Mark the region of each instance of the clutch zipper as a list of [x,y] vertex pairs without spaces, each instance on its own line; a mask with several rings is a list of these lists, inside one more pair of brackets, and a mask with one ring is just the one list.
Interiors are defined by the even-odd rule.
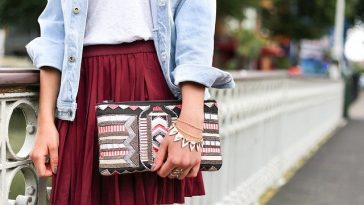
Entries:
[[[134,104],[139,105],[147,105],[168,104],[181,104],[182,102],[182,100],[161,100],[143,101],[128,101],[116,102],[113,100],[105,100],[100,103],[96,103],[97,107],[98,105],[111,104],[119,104],[130,105]],[[205,100],[204,103],[215,102],[217,101],[215,100]]]

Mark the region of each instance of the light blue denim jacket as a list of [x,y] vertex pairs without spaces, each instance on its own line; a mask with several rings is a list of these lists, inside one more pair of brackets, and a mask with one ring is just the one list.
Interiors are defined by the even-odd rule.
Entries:
[[[181,99],[181,92],[179,87],[179,83],[185,81],[193,81],[204,85],[208,88],[210,87],[221,88],[230,88],[234,87],[234,82],[230,74],[216,68],[212,67],[213,46],[216,11],[216,0],[150,0],[153,20],[153,38],[159,60],[164,76],[171,91],[177,99]],[[76,99],[79,84],[80,74],[80,70],[87,13],[88,0],[48,0],[47,6],[38,19],[41,31],[41,36],[36,38],[26,45],[26,49],[34,64],[38,68],[45,66],[51,66],[61,71],[61,83],[56,106],[56,117],[60,119],[74,121],[77,106]],[[205,94],[205,100],[210,97],[207,88]]]

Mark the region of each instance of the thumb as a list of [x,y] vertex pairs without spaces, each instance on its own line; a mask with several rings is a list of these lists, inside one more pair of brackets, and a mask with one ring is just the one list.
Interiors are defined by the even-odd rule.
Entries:
[[156,158],[154,159],[154,163],[152,167],[152,171],[155,171],[159,169],[163,163],[166,157],[167,153],[168,143],[166,139],[167,138],[164,138],[160,145],[159,150],[158,150]]
[[49,149],[50,159],[50,163],[53,174],[56,174],[57,173],[58,165],[58,147],[56,146],[50,146]]

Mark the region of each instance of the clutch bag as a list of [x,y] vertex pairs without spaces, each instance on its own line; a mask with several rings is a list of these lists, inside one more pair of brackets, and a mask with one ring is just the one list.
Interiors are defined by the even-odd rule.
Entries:
[[[161,142],[167,133],[169,128],[176,120],[180,113],[182,104],[181,100],[165,100],[161,101],[132,101],[122,102],[104,101],[96,105],[96,112],[98,136],[99,148],[99,171],[104,176],[137,172],[151,171],[152,166]],[[222,159],[219,133],[218,106],[216,100],[205,100],[204,107],[203,144],[200,171],[215,171],[220,169],[222,165]]]

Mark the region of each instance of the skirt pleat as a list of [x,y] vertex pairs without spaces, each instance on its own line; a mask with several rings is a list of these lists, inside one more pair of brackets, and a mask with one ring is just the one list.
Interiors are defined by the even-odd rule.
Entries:
[[153,41],[138,41],[116,45],[100,45],[86,46],[83,51],[78,92],[76,99],[77,105],[75,121],[68,121],[56,119],[56,125],[59,132],[59,158],[58,173],[52,177],[51,203],[57,205],[140,205],[184,203],[184,197],[204,195],[205,193],[201,172],[196,178],[187,178],[183,180],[162,178],[153,172],[149,172],[112,176],[102,176],[98,171],[98,145],[95,109],[96,103],[106,100],[123,101],[146,100],[166,100],[174,98],[167,85],[160,66],[154,46]]

